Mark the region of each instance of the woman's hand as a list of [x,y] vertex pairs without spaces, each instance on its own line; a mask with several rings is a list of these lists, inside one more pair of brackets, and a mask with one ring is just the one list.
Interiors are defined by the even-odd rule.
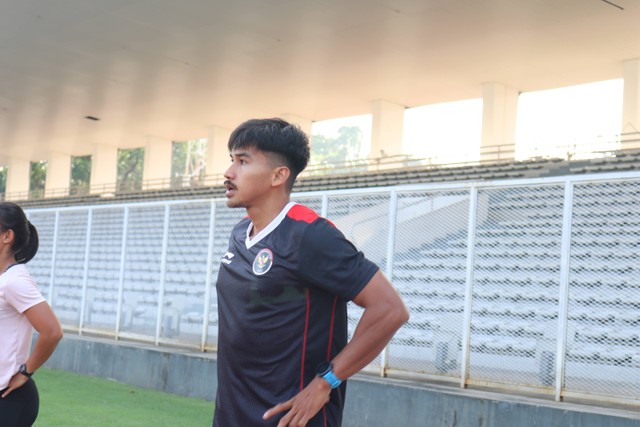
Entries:
[[21,373],[17,373],[10,379],[8,387],[2,395],[1,397],[4,398],[10,394],[13,391],[21,387],[27,382],[29,378]]

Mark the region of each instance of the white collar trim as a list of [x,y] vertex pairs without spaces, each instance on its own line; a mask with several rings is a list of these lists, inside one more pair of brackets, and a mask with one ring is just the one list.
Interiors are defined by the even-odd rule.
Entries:
[[256,235],[252,238],[250,238],[250,234],[253,227],[253,221],[247,226],[245,245],[248,250],[252,247],[273,231],[283,220],[289,211],[297,203],[293,202],[289,202],[275,218],[262,230]]

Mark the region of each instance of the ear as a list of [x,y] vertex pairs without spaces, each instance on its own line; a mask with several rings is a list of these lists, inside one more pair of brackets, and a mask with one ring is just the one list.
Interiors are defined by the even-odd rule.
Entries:
[[290,171],[288,167],[284,166],[280,166],[273,169],[272,182],[272,186],[278,186],[282,185],[287,182],[290,175]]
[[7,229],[3,237],[2,238],[3,243],[9,243],[13,241],[15,236],[13,230],[11,229]]

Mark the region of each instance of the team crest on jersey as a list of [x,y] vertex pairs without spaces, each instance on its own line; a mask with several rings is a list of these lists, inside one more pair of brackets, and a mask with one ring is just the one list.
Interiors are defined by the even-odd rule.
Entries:
[[253,270],[254,274],[259,275],[263,275],[269,271],[273,263],[273,252],[269,249],[265,248],[265,249],[260,250],[253,262]]

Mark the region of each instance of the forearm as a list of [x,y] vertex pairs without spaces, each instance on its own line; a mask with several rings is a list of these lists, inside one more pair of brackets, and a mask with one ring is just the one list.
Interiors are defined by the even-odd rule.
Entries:
[[35,344],[31,353],[27,360],[24,362],[27,366],[27,372],[34,372],[45,363],[54,351],[62,336],[62,332],[59,333],[39,334]]
[[381,305],[365,309],[351,340],[347,345],[333,360],[333,372],[341,379],[347,379],[364,368],[375,359],[389,342],[398,329],[408,320],[408,314],[400,304],[381,304]]
[[42,302],[26,310],[25,314],[32,325],[38,333],[37,339],[29,358],[24,362],[27,366],[28,372],[33,372],[43,365],[53,352],[64,334],[58,320],[49,306],[46,302]]

